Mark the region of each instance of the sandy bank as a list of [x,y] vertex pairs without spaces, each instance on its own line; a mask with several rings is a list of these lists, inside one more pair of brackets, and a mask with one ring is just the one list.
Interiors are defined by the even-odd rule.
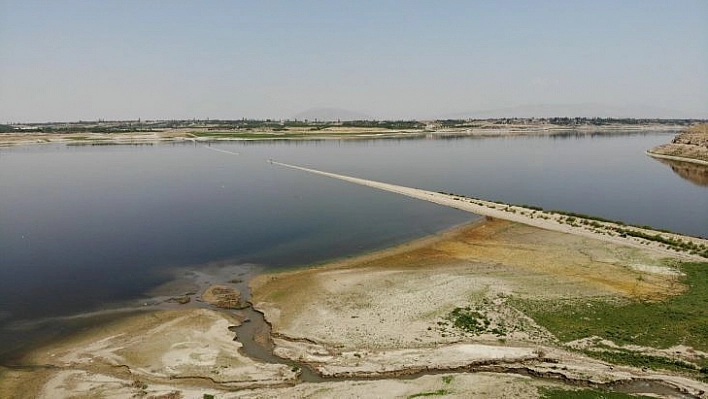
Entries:
[[[700,165],[708,166],[708,160],[697,159],[684,156],[667,155],[659,152],[653,152],[653,150],[649,150],[651,151],[646,151],[646,154],[655,158],[670,160],[689,163]],[[680,151],[676,152],[680,154]]]

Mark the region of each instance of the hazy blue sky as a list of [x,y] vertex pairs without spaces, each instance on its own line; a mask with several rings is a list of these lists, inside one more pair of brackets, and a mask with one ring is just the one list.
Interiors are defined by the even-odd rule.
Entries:
[[0,122],[94,119],[239,118],[286,118],[312,107],[341,107],[381,118],[425,118],[459,112],[538,104],[601,104],[668,108],[692,117],[708,117],[708,0],[624,1],[567,0],[557,1],[206,1],[64,1],[0,0]]

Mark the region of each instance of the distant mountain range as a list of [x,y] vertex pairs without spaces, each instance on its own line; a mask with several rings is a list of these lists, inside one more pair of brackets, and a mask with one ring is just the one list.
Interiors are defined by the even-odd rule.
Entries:
[[621,106],[593,103],[585,104],[549,104],[531,105],[476,111],[461,112],[442,115],[435,119],[495,118],[516,117],[520,118],[543,117],[601,117],[624,118],[694,118],[699,116],[688,115],[676,110],[650,106],[639,106],[635,105]]
[[291,119],[314,121],[337,121],[366,120],[371,120],[375,119],[372,116],[357,112],[338,108],[313,108],[294,115]]

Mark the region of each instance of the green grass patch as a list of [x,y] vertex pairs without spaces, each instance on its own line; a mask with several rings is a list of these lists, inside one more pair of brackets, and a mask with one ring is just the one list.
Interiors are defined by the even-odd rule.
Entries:
[[467,332],[474,334],[479,334],[486,331],[490,324],[490,320],[482,313],[468,307],[463,308],[457,307],[450,313],[449,318],[453,323],[454,326]]
[[540,388],[540,398],[545,399],[624,399],[651,398],[647,396],[630,394],[597,389],[566,390],[561,388]]
[[408,396],[408,399],[410,399],[420,397],[441,396],[448,395],[452,393],[452,391],[444,389],[439,389],[435,391],[424,392],[418,393]]
[[569,341],[594,335],[609,339],[618,344],[633,344],[658,348],[665,348],[675,345],[684,344],[703,351],[708,350],[708,285],[708,262],[684,262],[677,266],[687,275],[681,280],[690,287],[687,292],[660,302],[644,302],[638,301],[613,303],[601,300],[579,299],[552,302],[541,300],[512,300],[511,304],[532,318],[539,324],[546,328],[562,341]]
[[678,251],[686,252],[708,258],[708,249],[702,244],[697,244],[689,240],[685,241],[669,237],[664,237],[659,234],[649,234],[639,231],[635,231],[627,229],[615,229],[622,237],[627,236],[631,236],[661,243]]

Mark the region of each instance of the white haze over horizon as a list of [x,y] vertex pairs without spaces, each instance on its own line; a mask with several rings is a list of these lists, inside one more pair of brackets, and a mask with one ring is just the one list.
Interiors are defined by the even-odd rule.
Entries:
[[320,109],[380,119],[426,119],[452,117],[540,116],[599,116],[681,118],[708,118],[708,0],[644,0],[575,2],[561,1],[412,1],[342,2],[327,1],[269,2],[216,0],[207,2],[173,1],[40,1],[0,0],[0,123],[85,120],[290,118]]

